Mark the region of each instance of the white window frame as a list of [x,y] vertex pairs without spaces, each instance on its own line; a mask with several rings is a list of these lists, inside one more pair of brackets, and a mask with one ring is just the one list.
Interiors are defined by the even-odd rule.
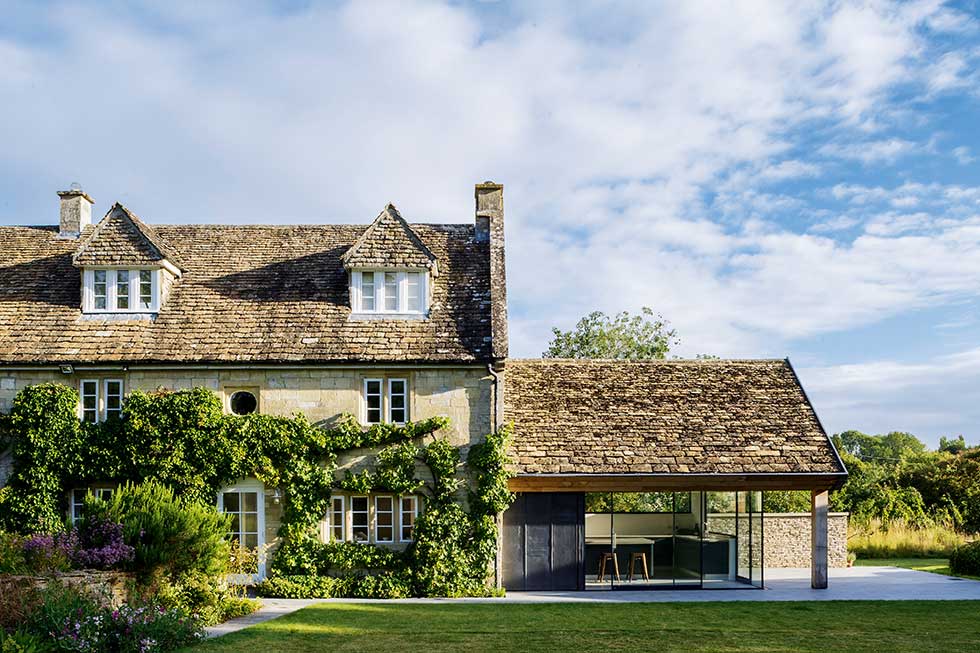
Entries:
[[[398,497],[399,527],[398,535],[399,541],[403,543],[414,541],[414,532],[416,525],[419,512],[419,497],[415,495],[407,495]],[[412,536],[405,539],[404,532],[407,525],[405,522],[406,513],[404,509],[404,500],[410,500],[412,503],[412,510],[407,514],[411,514],[413,518],[411,525],[412,531]]]
[[[350,517],[350,541],[359,544],[366,544],[370,543],[372,530],[371,509],[372,503],[369,495],[355,495],[350,497],[350,507],[349,511]],[[358,540],[355,535],[355,529],[356,527],[354,518],[355,514],[361,514],[364,513],[366,521],[365,525],[366,531],[366,536],[364,540]],[[365,503],[365,510],[362,511],[354,509],[354,502],[358,499],[364,499]]]
[[[347,541],[347,506],[346,497],[342,495],[332,495],[327,522],[327,535],[324,539],[325,542],[343,542]],[[338,525],[338,513],[334,506],[336,501],[340,501],[339,520]],[[340,537],[336,537],[336,530],[339,525],[340,531]]]
[[[121,313],[125,314],[154,313],[159,311],[159,297],[162,273],[160,268],[144,267],[131,268],[107,267],[87,268],[83,270],[83,313]],[[95,307],[95,301],[94,278],[96,270],[106,272],[106,308],[100,309]],[[129,308],[122,309],[117,307],[117,276],[120,271],[128,273],[128,290]],[[140,308],[140,271],[151,271],[151,303],[149,308]]]
[[[362,386],[362,423],[369,425],[384,423],[386,415],[385,408],[385,384],[383,378],[364,378]],[[378,389],[379,404],[378,409],[378,421],[374,422],[370,421],[368,396],[369,398],[368,383],[378,383]]]
[[125,387],[122,379],[114,378],[108,378],[103,380],[102,389],[102,409],[100,412],[102,420],[108,419],[109,415],[109,396],[110,398],[109,387],[110,383],[119,383],[119,406],[118,415],[122,417],[122,408],[125,395]]
[[[97,487],[89,487],[85,488],[72,488],[70,495],[70,503],[69,514],[72,524],[76,524],[82,519],[81,510],[84,505],[85,497],[90,493],[96,497],[105,500],[109,500],[114,492],[114,488]],[[77,500],[78,493],[81,493],[81,500]]]
[[[396,540],[396,535],[395,531],[396,525],[396,513],[397,509],[396,498],[392,495],[380,494],[374,496],[373,506],[374,510],[373,528],[374,542],[381,544],[393,544]],[[383,499],[388,499],[391,506],[390,511],[381,511],[378,506],[378,502]],[[381,513],[390,515],[390,524],[386,526],[382,526],[379,522],[378,517]],[[385,527],[390,528],[391,534],[390,539],[382,539],[380,535],[380,529]]]
[[254,492],[257,496],[257,534],[258,568],[258,574],[233,574],[229,576],[229,582],[240,584],[245,584],[263,579],[266,575],[265,536],[265,485],[256,479],[243,479],[237,483],[221,488],[217,494],[216,503],[217,510],[224,514],[224,493],[247,493]]
[[[365,377],[362,382],[361,409],[361,424],[370,425],[384,423],[405,424],[411,420],[411,401],[409,377]],[[396,422],[392,419],[392,382],[402,382],[404,386],[404,421]],[[375,422],[369,421],[368,383],[378,383],[380,391],[380,421]]]
[[[409,399],[408,382],[407,378],[389,378],[387,385],[386,404],[387,404],[385,413],[388,423],[401,424],[406,424],[409,420]],[[393,397],[392,387],[395,382],[399,382],[403,384],[403,405],[404,419],[396,422],[392,416],[392,395]]]
[[[356,314],[397,316],[401,315],[408,316],[425,315],[428,310],[428,271],[417,269],[389,270],[356,270],[351,272],[351,292],[352,312]],[[385,273],[393,273],[397,275],[397,305],[395,310],[388,310],[385,306]],[[408,310],[408,274],[418,274],[419,290],[419,308],[415,310]],[[365,309],[363,299],[363,283],[364,275],[372,275],[373,285],[374,309]]]
[[79,379],[79,400],[78,415],[80,420],[85,421],[85,396],[86,398],[85,388],[86,384],[93,384],[95,389],[94,423],[102,422],[101,399],[101,384],[99,379]]

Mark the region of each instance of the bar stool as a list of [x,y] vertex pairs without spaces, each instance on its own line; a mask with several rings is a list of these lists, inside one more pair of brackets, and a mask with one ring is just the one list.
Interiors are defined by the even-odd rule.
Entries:
[[607,552],[603,552],[600,557],[597,582],[601,582],[606,572],[607,561],[612,560],[613,571],[617,581],[621,580],[618,562],[618,558],[615,553]]
[[648,581],[650,580],[648,571],[647,558],[645,552],[635,552],[631,554],[629,566],[628,581],[632,581],[634,574],[636,562],[639,560],[642,565],[642,573],[643,579]]

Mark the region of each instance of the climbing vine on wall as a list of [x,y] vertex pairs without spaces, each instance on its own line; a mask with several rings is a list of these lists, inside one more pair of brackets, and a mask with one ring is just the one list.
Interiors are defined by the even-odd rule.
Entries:
[[[357,596],[456,595],[485,593],[496,546],[495,516],[509,505],[505,451],[508,429],[501,429],[470,449],[466,465],[461,464],[460,450],[435,434],[450,425],[447,417],[436,417],[404,425],[380,424],[364,430],[353,416],[343,415],[332,428],[318,428],[301,416],[224,415],[218,396],[204,388],[168,393],[133,392],[124,403],[122,418],[95,424],[78,421],[76,390],[56,383],[28,387],[16,397],[10,415],[0,416],[0,436],[13,453],[13,474],[0,492],[0,527],[23,532],[52,532],[64,527],[64,497],[68,489],[97,482],[156,479],[185,495],[211,504],[220,488],[243,477],[254,477],[284,493],[279,549],[273,559],[273,578],[265,584],[267,593],[286,595],[346,595]],[[323,544],[316,539],[316,526],[327,510],[332,487],[359,492],[378,490],[426,496],[426,506],[416,525],[415,541],[406,552],[394,554],[376,546]],[[361,447],[382,447],[372,469],[335,480],[337,453]],[[428,467],[430,481],[418,478],[418,469]],[[424,436],[436,437],[427,446],[416,443]]]

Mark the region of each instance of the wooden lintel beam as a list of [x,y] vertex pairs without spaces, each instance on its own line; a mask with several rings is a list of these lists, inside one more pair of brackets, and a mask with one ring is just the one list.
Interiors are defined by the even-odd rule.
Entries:
[[829,490],[837,486],[842,479],[835,476],[817,475],[676,475],[668,476],[616,475],[586,476],[564,475],[515,476],[509,480],[509,489],[513,492],[641,492],[697,490],[722,491],[731,490]]

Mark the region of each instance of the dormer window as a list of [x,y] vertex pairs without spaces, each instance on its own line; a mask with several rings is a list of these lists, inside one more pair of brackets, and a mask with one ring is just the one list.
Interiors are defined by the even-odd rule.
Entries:
[[156,269],[84,269],[83,274],[83,311],[87,313],[142,313],[157,312],[159,305],[159,281],[160,271]]
[[354,313],[401,315],[423,315],[427,309],[427,272],[419,271],[360,270],[351,272],[352,281],[351,288],[352,309]]

